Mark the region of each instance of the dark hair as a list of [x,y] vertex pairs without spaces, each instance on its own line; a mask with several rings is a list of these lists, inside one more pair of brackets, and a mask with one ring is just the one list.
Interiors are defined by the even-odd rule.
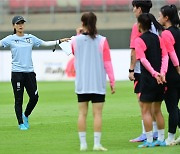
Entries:
[[167,5],[163,6],[160,10],[163,16],[166,17],[166,15],[169,19],[172,25],[176,27],[180,27],[180,20],[178,14],[177,7],[173,4],[171,5]]
[[96,15],[92,12],[86,12],[88,13],[84,13],[81,18],[81,22],[82,21],[84,26],[88,29],[88,33],[93,40],[96,36],[97,32],[96,24],[97,20],[97,19]]
[[14,27],[14,31],[13,34],[16,34],[16,29]]
[[133,8],[134,7],[138,7],[136,8],[140,7],[142,11],[142,13],[149,13],[150,12],[150,8],[152,8],[152,1],[150,0],[133,0],[132,3]]
[[159,33],[160,35],[161,33],[164,29],[162,25],[158,22],[154,16],[155,15],[153,15],[150,13],[144,13],[140,15],[137,20],[138,20],[138,23],[140,23],[142,27],[143,30],[150,30],[151,28],[151,24],[153,23],[156,29]]
[[[13,34],[16,34],[16,29],[14,27]],[[14,23],[11,24],[16,25]]]

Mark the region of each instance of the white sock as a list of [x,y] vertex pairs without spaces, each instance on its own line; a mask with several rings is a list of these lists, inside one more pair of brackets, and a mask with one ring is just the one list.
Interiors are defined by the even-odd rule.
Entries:
[[79,132],[80,145],[87,146],[86,137],[86,132]]
[[175,134],[173,134],[168,132],[168,140],[171,140],[169,141],[174,140],[175,140]]
[[153,121],[153,133],[158,131],[157,126],[157,125],[156,121]]
[[147,132],[146,131],[147,142],[152,143],[153,141],[153,132],[151,131]]
[[166,130],[162,129],[160,130],[158,130],[158,140],[162,142],[164,141],[164,131]]
[[94,132],[94,146],[100,146],[101,144],[100,145],[101,137],[101,132]]
[[145,134],[146,133],[145,130],[144,123],[142,119],[142,133]]

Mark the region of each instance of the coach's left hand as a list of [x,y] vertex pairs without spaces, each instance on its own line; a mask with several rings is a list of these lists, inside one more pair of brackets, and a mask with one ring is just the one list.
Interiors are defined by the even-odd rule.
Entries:
[[67,42],[72,39],[70,38],[64,38],[59,40],[61,41],[59,42]]

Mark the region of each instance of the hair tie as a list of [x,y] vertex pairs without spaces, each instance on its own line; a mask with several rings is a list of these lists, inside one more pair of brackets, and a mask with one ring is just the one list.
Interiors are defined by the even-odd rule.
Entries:
[[173,10],[174,7],[171,3],[170,8],[172,8]]

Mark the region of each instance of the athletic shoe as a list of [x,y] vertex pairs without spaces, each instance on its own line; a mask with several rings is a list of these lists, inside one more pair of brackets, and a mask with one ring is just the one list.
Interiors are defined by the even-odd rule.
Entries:
[[180,137],[179,137],[171,144],[174,145],[180,145]]
[[155,140],[157,141],[153,142],[153,146],[166,146],[166,145],[165,141],[163,141]]
[[26,117],[24,113],[22,115],[24,123],[24,125],[27,127],[25,128],[29,128],[28,117]]
[[158,132],[153,132],[153,139],[156,140],[158,139]]
[[24,124],[20,124],[19,127],[20,130],[28,130],[28,129]]
[[134,139],[129,140],[129,142],[142,142],[146,140],[147,138],[146,139],[146,134],[141,134],[140,136]]
[[93,149],[95,151],[105,151],[109,150],[105,148],[101,145],[99,146],[94,146]]
[[81,145],[80,147],[80,151],[87,151],[87,145]]
[[173,139],[171,140],[167,138],[165,141],[166,145],[167,146],[171,146],[175,145],[175,140]]
[[138,146],[138,148],[145,148],[150,147],[154,147],[153,143],[145,142],[144,143]]

